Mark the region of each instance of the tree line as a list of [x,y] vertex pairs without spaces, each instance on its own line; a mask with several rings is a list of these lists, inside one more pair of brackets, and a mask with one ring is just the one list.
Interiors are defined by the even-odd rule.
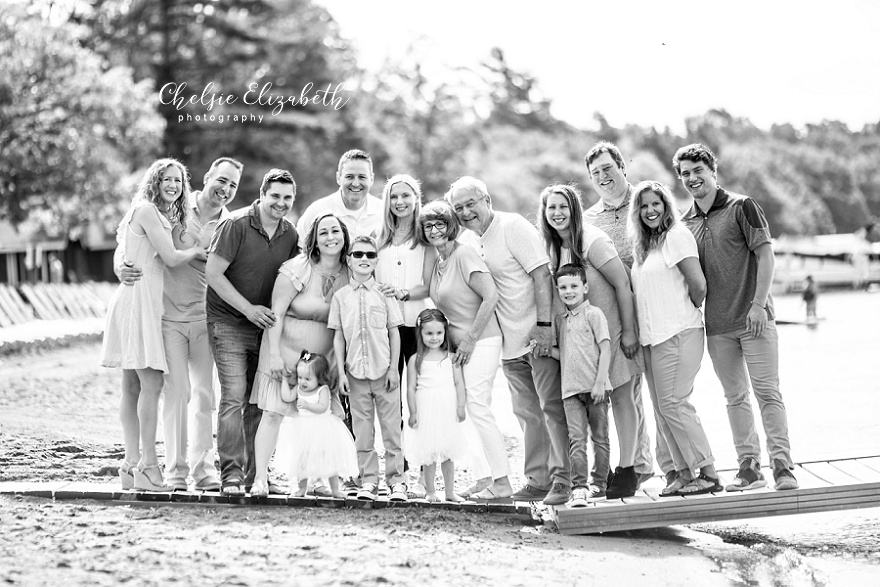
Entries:
[[[154,157],[169,155],[183,160],[197,180],[216,156],[229,153],[246,163],[236,207],[256,198],[261,175],[272,165],[291,169],[298,183],[298,209],[335,189],[335,166],[340,153],[355,146],[372,152],[378,181],[400,171],[418,176],[428,199],[438,198],[454,178],[469,173],[487,181],[497,207],[534,217],[539,191],[551,181],[580,183],[586,205],[596,200],[583,165],[583,155],[599,138],[616,142],[627,156],[630,180],[657,179],[684,195],[672,172],[671,159],[677,147],[695,140],[709,145],[721,159],[719,183],[728,189],[753,196],[764,208],[775,234],[805,235],[855,231],[880,216],[880,121],[853,132],[843,123],[826,120],[800,128],[783,122],[765,130],[720,108],[686,120],[684,132],[633,125],[616,128],[596,112],[594,129],[582,130],[552,116],[552,99],[542,93],[537,77],[509,66],[502,48],[493,49],[476,70],[438,65],[425,41],[416,40],[404,55],[389,59],[379,71],[364,71],[357,66],[357,53],[326,9],[309,0],[42,0],[29,4],[4,4],[0,9],[0,191],[0,212],[5,218],[43,230],[48,236],[76,238],[88,225],[96,223],[111,231],[129,202],[136,179]],[[208,85],[225,93],[268,82],[277,94],[298,95],[306,82],[318,89],[343,83],[352,99],[338,110],[317,104],[300,105],[272,116],[272,105],[221,105],[215,110],[227,116],[257,112],[265,115],[261,124],[199,124],[178,121],[181,112],[204,113],[204,107],[180,110],[158,100],[160,88],[172,82],[198,90]]]

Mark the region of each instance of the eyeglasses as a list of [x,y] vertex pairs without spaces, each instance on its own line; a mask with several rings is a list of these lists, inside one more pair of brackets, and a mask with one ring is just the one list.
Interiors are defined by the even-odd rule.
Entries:
[[378,254],[373,251],[351,251],[350,256],[356,259],[360,259],[365,257],[368,259],[373,260],[377,258]]
[[440,232],[444,232],[448,227],[448,223],[444,220],[438,220],[433,222],[426,222],[422,224],[423,231],[427,234],[430,234],[435,228]]

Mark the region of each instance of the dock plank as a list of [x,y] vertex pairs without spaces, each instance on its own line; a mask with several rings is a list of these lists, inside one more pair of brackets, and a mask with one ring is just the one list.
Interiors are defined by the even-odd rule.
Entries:
[[809,472],[819,478],[833,485],[848,485],[854,483],[858,483],[859,479],[843,471],[839,468],[827,462],[817,462],[813,463],[805,463],[801,465],[801,468]]
[[864,483],[876,482],[880,481],[880,472],[857,460],[844,460],[840,461],[831,461],[829,464]]

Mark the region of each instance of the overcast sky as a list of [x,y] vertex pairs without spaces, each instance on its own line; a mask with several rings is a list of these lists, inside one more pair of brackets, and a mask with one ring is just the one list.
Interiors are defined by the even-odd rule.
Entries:
[[616,127],[629,123],[682,130],[684,117],[703,113],[710,108],[723,108],[766,129],[773,123],[789,122],[798,126],[827,119],[841,120],[857,131],[867,122],[880,122],[880,0],[801,1],[669,2],[645,0],[615,1],[541,0],[529,3],[462,0],[424,3],[410,0],[319,0],[339,22],[343,36],[353,41],[364,67],[375,70],[388,55],[398,55],[415,37],[430,37],[431,57],[451,66],[474,66],[488,57],[490,48],[497,45],[505,51],[509,64],[536,76],[545,94],[552,99],[555,116],[585,128],[594,128],[593,113],[599,111]]

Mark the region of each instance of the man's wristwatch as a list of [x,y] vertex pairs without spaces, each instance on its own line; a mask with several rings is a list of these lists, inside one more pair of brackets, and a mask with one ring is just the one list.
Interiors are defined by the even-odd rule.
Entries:
[[536,324],[539,327],[551,327],[552,323],[549,321],[537,321]]

